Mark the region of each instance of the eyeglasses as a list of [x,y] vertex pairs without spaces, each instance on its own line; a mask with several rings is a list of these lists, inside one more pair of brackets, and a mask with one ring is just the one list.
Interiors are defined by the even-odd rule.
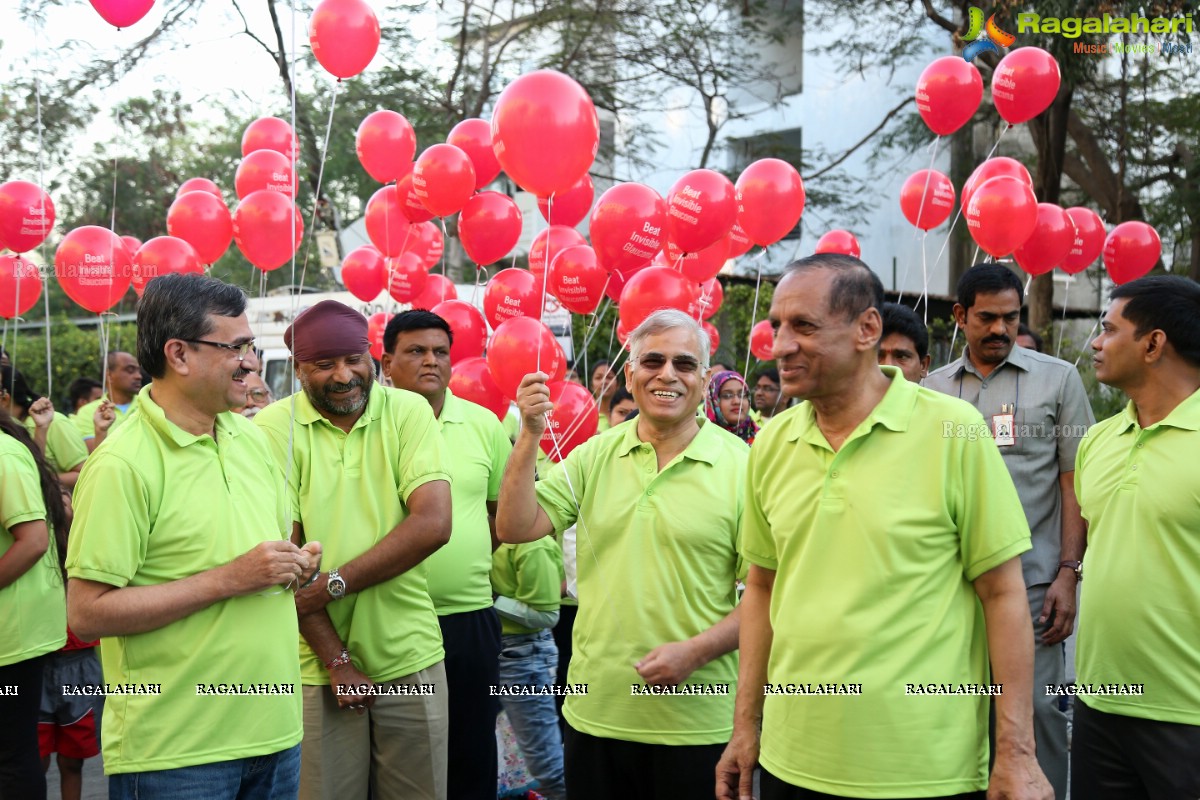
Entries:
[[[700,364],[696,358],[690,356],[682,355],[669,359],[675,371],[682,374],[690,374],[699,370]],[[650,371],[659,371],[665,366],[668,360],[664,355],[657,353],[649,353],[636,359],[639,365]]]
[[747,393],[743,392],[720,392],[718,395],[719,400],[724,401],[730,401],[735,399],[745,401],[748,397]]
[[248,397],[256,401],[265,401],[269,400],[271,396],[269,391],[262,389],[253,389],[248,391]]
[[255,340],[239,343],[223,343],[206,340],[192,339],[184,339],[183,341],[194,344],[201,344],[231,351],[237,353],[239,362],[243,362],[248,352],[254,348]]

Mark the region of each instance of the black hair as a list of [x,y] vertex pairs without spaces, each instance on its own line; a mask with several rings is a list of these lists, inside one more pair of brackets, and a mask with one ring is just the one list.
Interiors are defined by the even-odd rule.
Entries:
[[47,522],[55,539],[60,570],[65,562],[69,519],[62,493],[62,488],[55,470],[49,465],[40,448],[36,445],[23,424],[15,420],[6,409],[0,406],[0,432],[14,438],[28,449],[32,456],[36,466],[42,495],[47,514]]
[[778,386],[780,386],[781,382],[778,369],[774,367],[767,367],[759,371],[755,379],[756,384],[761,378],[765,377]]
[[67,401],[68,407],[73,414],[79,402],[79,401],[89,397],[96,388],[102,388],[101,383],[99,381],[89,377],[79,377],[73,381],[68,387],[67,394]]
[[881,312],[882,320],[882,329],[881,340],[892,334],[898,334],[906,337],[912,341],[915,347],[918,358],[923,360],[929,354],[929,340],[928,329],[912,308],[894,303],[885,303]]
[[870,308],[881,309],[884,302],[884,288],[878,276],[860,259],[840,253],[818,253],[793,262],[784,268],[784,275],[816,269],[823,269],[836,272],[830,287],[828,303],[830,312],[851,320]]
[[238,317],[245,313],[247,301],[245,293],[238,287],[206,275],[174,273],[158,277],[148,283],[137,308],[137,357],[141,366],[155,379],[164,377],[167,369],[164,347],[169,339],[191,340],[202,339],[212,331],[210,316]]
[[1044,344],[1043,338],[1039,334],[1034,331],[1025,323],[1020,323],[1018,327],[1018,336],[1025,335],[1033,339],[1035,347],[1036,352],[1043,352]]
[[[602,366],[606,366],[611,368],[611,361],[607,358],[600,358],[592,363],[590,369],[590,373],[594,373],[596,369]],[[589,374],[587,378],[591,379],[591,374]]]
[[958,304],[967,310],[973,306],[978,294],[995,294],[1010,290],[1015,291],[1019,301],[1023,301],[1024,290],[1020,278],[1010,268],[995,262],[984,262],[968,268],[959,279],[956,291]]
[[619,386],[614,393],[609,405],[610,409],[615,407],[620,403],[626,400],[634,400],[633,396],[629,390],[624,386]]
[[1200,367],[1200,284],[1181,276],[1157,275],[1140,278],[1116,287],[1110,295],[1110,300],[1125,299],[1122,317],[1135,324],[1135,337],[1141,337],[1155,329],[1162,330],[1172,346],[1182,359],[1193,367]]
[[393,353],[397,339],[400,333],[404,332],[429,329],[437,329],[445,332],[451,345],[453,341],[453,332],[448,322],[442,317],[430,311],[422,309],[414,309],[398,313],[390,319],[385,329],[383,337],[383,350],[387,353]]
[[31,390],[21,372],[9,365],[0,365],[0,388],[9,393],[14,404],[27,410],[41,396]]

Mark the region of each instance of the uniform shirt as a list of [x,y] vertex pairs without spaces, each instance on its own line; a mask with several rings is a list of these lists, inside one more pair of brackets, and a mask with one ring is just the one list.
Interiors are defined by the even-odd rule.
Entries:
[[1122,412],[1094,426],[1080,448],[1074,484],[1088,524],[1088,547],[1084,558],[1076,658],[1077,684],[1143,684],[1144,695],[1092,695],[1079,697],[1088,707],[1104,712],[1167,722],[1200,725],[1200,480],[1197,476],[1197,453],[1200,448],[1200,395],[1197,391],[1157,423],[1141,429],[1133,402]]
[[437,614],[444,615],[480,610],[492,606],[492,591],[489,575],[492,565],[492,541],[486,502],[497,500],[502,476],[512,445],[497,417],[482,407],[455,396],[447,388],[442,413],[437,419],[447,452],[454,456],[445,463],[451,479],[453,526],[450,541],[426,559],[429,591]]
[[1058,475],[1073,470],[1079,443],[1095,420],[1077,369],[1072,364],[1035,351],[1014,346],[1008,357],[984,379],[966,355],[932,373],[922,382],[925,387],[965,400],[977,408],[991,431],[994,415],[1001,413],[1001,405],[1014,405],[1015,444],[998,447],[1016,487],[1032,533],[1032,549],[1021,558],[1026,587],[1047,584],[1056,578],[1061,557],[1062,504]]
[[[80,408],[72,420],[84,440],[94,438],[96,433],[94,425],[94,414],[107,396],[100,399],[92,401]],[[108,435],[112,434],[133,412],[137,407],[138,399],[141,395],[140,391],[127,406],[124,410],[119,406],[114,406],[115,418],[108,430]]]
[[[168,420],[145,386],[136,410],[85,464],[74,498],[75,516],[66,559],[69,576],[121,587],[163,584],[227,564],[263,542],[289,537],[285,486],[263,435],[245,418],[228,412],[217,415],[214,437],[190,434]],[[107,774],[170,769],[270,754],[296,745],[302,736],[299,664],[293,646],[299,631],[291,592],[271,590],[221,601],[156,630],[101,639],[100,653],[106,684],[159,685],[162,694],[109,694],[104,705],[102,747]],[[250,695],[220,694],[221,686],[265,686],[265,693]]]
[[[66,641],[65,587],[59,566],[55,539],[51,530],[47,551],[35,564],[12,583],[0,590],[0,667],[20,662],[60,649]],[[10,530],[19,524],[47,519],[38,470],[32,454],[25,445],[11,436],[0,432],[0,556],[7,552],[15,542]]]
[[[407,499],[415,489],[431,481],[449,481],[442,439],[428,402],[416,393],[373,385],[365,410],[347,434],[319,414],[302,391],[268,406],[253,419],[267,434],[281,468],[289,478],[293,519],[303,525],[305,540],[323,543],[322,569],[338,568],[375,546],[408,516]],[[362,590],[350,585],[346,596],[325,606],[333,625],[353,657],[355,666],[375,682],[385,682],[420,671],[444,659],[440,628],[428,589],[424,562],[398,576]],[[328,685],[328,673],[305,639],[300,639],[301,678],[306,685]],[[295,426],[291,417],[294,403]]]
[[861,695],[765,694],[760,756],[763,767],[789,783],[832,795],[866,797],[944,796],[983,790],[988,784],[988,697],[907,695],[907,684],[989,684],[986,629],[972,580],[1030,548],[1030,534],[1015,488],[993,443],[985,437],[941,434],[944,419],[977,431],[983,419],[969,404],[907,382],[897,368],[884,366],[891,384],[881,401],[835,453],[818,427],[812,405],[805,402],[776,416],[750,449],[742,552],[748,561],[776,572],[769,613],[774,633],[766,677],[770,686],[861,686]]
[[[499,597],[496,608],[501,609],[505,598],[517,601],[536,611],[553,612],[560,608],[561,584],[564,578],[562,551],[552,537],[544,537],[532,542],[517,544],[502,544],[492,555],[491,584]],[[536,633],[538,629],[524,626],[500,613],[502,633],[507,635]]]
[[[82,465],[88,456],[87,447],[77,428],[62,414],[55,412],[46,433],[46,460],[57,473],[66,473]],[[32,416],[27,414],[24,424],[31,437],[35,434],[36,424]]]
[[744,469],[749,448],[738,438],[705,420],[687,449],[659,472],[654,447],[638,438],[636,417],[580,445],[536,483],[537,499],[557,531],[577,522],[576,556],[579,611],[573,629],[573,653],[569,669],[569,683],[588,683],[588,694],[567,696],[563,714],[573,728],[591,735],[652,744],[709,744],[727,742],[731,734],[738,661],[736,651],[720,657],[689,675],[686,685],[728,686],[729,695],[657,696],[632,694],[645,683],[633,666],[657,646],[694,637],[725,618],[736,606],[735,582],[744,574],[738,556],[738,528],[743,506]]

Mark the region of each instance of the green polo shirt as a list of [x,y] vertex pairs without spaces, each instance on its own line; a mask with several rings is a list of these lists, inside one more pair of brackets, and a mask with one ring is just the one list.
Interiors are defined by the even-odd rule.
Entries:
[[[989,676],[985,622],[971,581],[1030,548],[1030,533],[1014,485],[991,438],[980,434],[983,418],[970,404],[909,383],[895,367],[882,367],[892,382],[884,397],[835,454],[817,425],[812,405],[806,402],[777,415],[758,436],[750,454],[742,549],[746,560],[776,572],[769,614],[774,636],[768,663],[768,685],[791,694],[765,692],[760,758],[763,767],[784,781],[819,792],[852,797],[942,796],[983,790],[988,784],[988,697],[906,694],[907,684],[988,684]],[[820,689],[827,684],[861,688],[861,694],[797,694],[788,685]]]
[[[561,604],[561,584],[565,577],[561,549],[552,537],[544,537],[535,541],[521,544],[503,544],[492,554],[491,583],[496,595],[514,599],[537,611],[557,611]],[[536,633],[538,629],[529,628],[501,615],[502,634],[525,634]]]
[[[121,587],[167,584],[226,564],[264,542],[287,538],[289,532],[284,482],[262,434],[240,415],[224,412],[216,417],[215,436],[189,434],[168,420],[151,396],[151,386],[143,388],[137,410],[86,462],[74,497],[75,515],[68,548],[68,576]],[[302,737],[300,670],[293,646],[299,631],[291,593],[269,591],[223,600],[151,632],[103,638],[100,649],[105,682],[114,686],[158,685],[161,694],[109,694],[104,705],[102,742],[105,771],[109,774],[171,769],[269,754],[294,746]],[[262,694],[230,694],[228,687],[264,687]]]
[[748,448],[740,439],[705,420],[687,448],[659,472],[654,447],[638,438],[636,418],[589,439],[536,482],[538,501],[558,531],[578,522],[576,559],[579,611],[574,626],[569,683],[588,683],[588,694],[567,696],[563,715],[574,728],[589,735],[653,744],[683,745],[725,743],[731,734],[738,664],[736,651],[717,658],[688,677],[686,686],[728,687],[728,694],[654,695],[633,693],[645,683],[633,666],[658,645],[689,639],[724,619],[736,606],[735,583],[744,574],[738,554],[738,528],[743,506],[744,474]]
[[[82,465],[88,456],[87,447],[78,430],[66,416],[56,412],[47,430],[45,456],[51,467],[58,473],[67,473]],[[37,428],[32,415],[27,415],[23,423],[32,438]]]
[[1092,427],[1080,446],[1075,474],[1076,491],[1088,529],[1088,547],[1084,557],[1076,657],[1077,684],[1142,684],[1144,694],[1082,695],[1077,698],[1096,711],[1160,721],[1200,726],[1200,561],[1200,480],[1197,476],[1197,451],[1200,447],[1200,395],[1197,391],[1157,423],[1141,429],[1133,402],[1122,412]]
[[429,593],[439,616],[480,610],[492,606],[492,591],[489,575],[492,565],[492,542],[486,503],[497,499],[503,472],[512,444],[496,416],[483,407],[455,396],[447,389],[443,408],[437,422],[447,451],[454,456],[445,463],[451,479],[453,526],[450,541],[427,559]]
[[[418,394],[374,384],[366,408],[348,434],[332,424],[314,408],[303,391],[269,405],[253,419],[266,432],[284,474],[289,475],[293,519],[303,524],[305,539],[323,543],[322,570],[342,566],[375,546],[408,516],[407,499],[416,488],[431,481],[450,481],[442,438],[428,402]],[[386,682],[424,669],[444,659],[441,633],[427,585],[427,569],[424,563],[396,577],[359,591],[352,585],[344,598],[329,603],[326,608],[334,627],[354,658],[355,666],[375,682]],[[303,638],[299,639],[302,680],[307,685],[328,685],[328,672]]]
[[[54,537],[50,535],[48,548],[42,558],[12,583],[0,590],[0,667],[20,662],[60,649],[66,641],[65,594]],[[15,543],[9,529],[23,523],[47,519],[38,470],[29,449],[11,436],[0,433],[0,557]]]
[[[83,439],[95,438],[94,415],[96,411],[107,396],[106,395],[100,399],[92,401],[79,409],[72,420]],[[133,398],[126,411],[122,411],[120,407],[114,407],[115,418],[108,431],[109,436],[136,410],[141,392]]]

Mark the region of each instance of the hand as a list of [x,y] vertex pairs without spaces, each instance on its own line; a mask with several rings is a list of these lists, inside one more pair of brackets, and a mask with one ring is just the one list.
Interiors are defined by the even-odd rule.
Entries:
[[[312,584],[304,588],[297,588],[294,597],[298,616],[303,617],[320,611],[325,608],[333,598],[327,591],[328,578],[327,573],[320,573]],[[305,573],[301,585],[307,580],[312,571]]]
[[248,595],[293,582],[305,575],[304,568],[308,561],[308,556],[301,553],[299,548],[290,541],[280,539],[263,542],[224,566],[229,579],[233,586],[233,596]]
[[48,428],[52,421],[55,413],[51,401],[47,398],[42,397],[32,403],[28,410],[29,415],[32,417],[37,428]]
[[301,554],[307,558],[307,562],[304,566],[304,577],[296,587],[299,591],[310,578],[314,579],[318,577],[315,572],[319,571],[323,548],[320,542],[315,541],[305,543],[300,549]]
[[516,400],[522,419],[523,429],[538,437],[544,432],[546,425],[546,415],[553,407],[549,400],[548,375],[541,371],[525,375],[518,389]]
[[330,684],[334,692],[335,698],[340,709],[354,709],[360,716],[375,703],[376,695],[369,693],[360,693],[356,690],[365,687],[369,689],[375,686],[374,682],[355,667],[352,662],[341,666],[335,667],[330,671]]
[[105,398],[97,408],[93,415],[93,423],[95,430],[98,434],[107,432],[115,420],[116,416],[115,406]]
[[749,732],[736,728],[716,768],[716,797],[720,800],[752,800],[753,772],[758,760],[759,750],[759,735],[755,732]]
[[1052,645],[1063,641],[1073,632],[1073,625],[1076,615],[1076,591],[1077,579],[1073,571],[1066,569],[1061,569],[1057,578],[1046,591],[1043,607],[1037,622],[1043,625],[1053,616],[1053,624],[1041,634],[1041,640],[1044,645]]
[[686,680],[689,675],[703,664],[691,641],[682,641],[661,645],[653,650],[634,666],[639,674],[648,684],[668,686],[678,685]]
[[1014,753],[998,750],[987,792],[987,800],[1054,800],[1054,792],[1041,770],[1033,752]]

